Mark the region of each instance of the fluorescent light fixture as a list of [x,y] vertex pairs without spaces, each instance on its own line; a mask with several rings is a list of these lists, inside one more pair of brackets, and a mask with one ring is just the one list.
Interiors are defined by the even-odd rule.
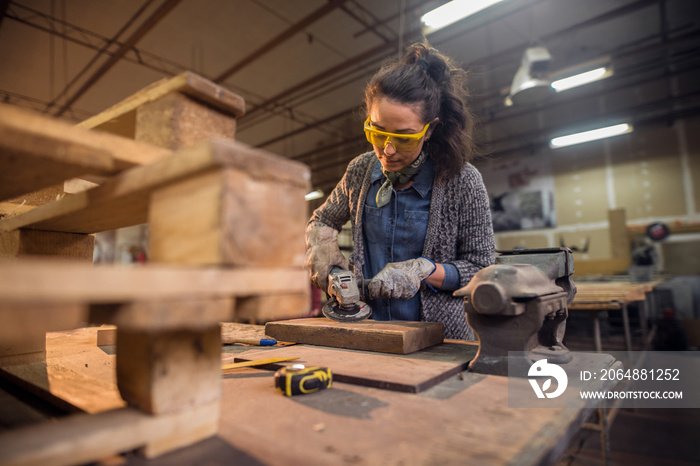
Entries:
[[314,200],[323,197],[324,193],[322,190],[318,189],[313,191],[306,194],[305,196],[305,200],[308,201]]
[[609,77],[613,74],[611,67],[601,67],[592,70],[571,76],[557,80],[552,82],[552,87],[558,92],[566,90],[593,82]]
[[427,13],[420,18],[425,26],[425,34],[434,32],[474,14],[502,1],[503,0],[453,0]]
[[632,125],[625,123],[621,124],[605,127],[587,131],[554,138],[550,142],[550,148],[558,148],[582,143],[625,134],[633,131]]

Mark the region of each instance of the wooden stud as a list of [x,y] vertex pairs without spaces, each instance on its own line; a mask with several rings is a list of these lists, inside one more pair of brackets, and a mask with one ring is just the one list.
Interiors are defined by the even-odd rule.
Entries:
[[136,113],[135,140],[144,142],[171,149],[177,149],[191,145],[214,136],[222,137],[233,140],[236,132],[236,119],[228,114],[220,112],[209,105],[181,93],[170,93],[153,102],[149,102],[139,107]]
[[194,264],[222,264],[242,266],[302,266],[304,258],[304,226],[307,220],[304,200],[305,188],[292,184],[283,184],[278,181],[257,179],[240,170],[230,169],[221,172],[207,174],[158,191],[152,197],[149,222],[150,226],[150,259],[155,262]]
[[155,333],[141,330],[133,330],[121,327],[117,327],[117,381],[121,395],[129,404],[149,413],[155,414],[172,413],[218,401],[221,393],[220,380],[220,364],[221,333],[219,325],[214,325],[203,331],[179,330],[160,332]]

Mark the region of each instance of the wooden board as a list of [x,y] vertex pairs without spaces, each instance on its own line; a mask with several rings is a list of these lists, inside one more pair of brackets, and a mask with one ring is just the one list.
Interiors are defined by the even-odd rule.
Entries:
[[125,406],[126,404],[121,397],[114,382],[108,382],[76,372],[54,362],[33,362],[33,363],[9,366],[0,368],[0,376],[12,382],[24,390],[38,397],[67,412],[84,412],[93,413],[105,411]]
[[127,407],[91,415],[78,414],[0,433],[0,464],[7,466],[90,464],[102,459],[141,447],[145,457],[153,457],[178,448],[190,445],[216,434],[220,412],[219,401],[178,412],[155,416]]
[[9,259],[31,256],[53,256],[71,260],[86,261],[92,263],[93,259],[95,239],[94,235],[23,229],[6,232],[0,232],[0,258]]
[[248,351],[236,357],[235,361],[247,361],[257,359],[298,356],[300,359],[293,362],[313,366],[330,367],[334,381],[409,393],[419,393],[465,370],[469,361],[476,355],[478,344],[452,341],[407,355],[391,355],[362,351],[304,345],[295,345],[277,349],[269,349],[257,351]]
[[323,346],[400,354],[407,354],[442,343],[444,339],[444,331],[442,323],[426,322],[381,322],[368,319],[360,322],[348,323],[337,322],[324,317],[280,321],[267,323],[264,331],[272,337],[279,340]]
[[133,131],[136,119],[134,113],[139,107],[162,98],[169,94],[179,92],[193,97],[237,118],[243,116],[245,112],[245,102],[243,98],[219,85],[190,72],[184,72],[174,77],[161,80],[154,83],[104,111],[80,123],[79,126],[86,128],[95,128],[116,133],[128,135],[123,128],[128,127]]
[[246,172],[252,179],[265,179],[273,183],[285,183],[304,188],[308,186],[310,175],[305,165],[231,141],[214,139],[180,151],[171,157],[151,164],[134,168],[106,181],[102,186],[65,197],[55,202],[38,207],[22,214],[0,220],[0,231],[10,231],[21,227],[80,233],[94,233],[148,222],[148,204],[151,194],[156,190],[201,174],[226,167],[234,168]]
[[233,344],[242,339],[258,339],[271,338],[265,334],[265,327],[261,325],[256,325],[236,323],[225,322],[221,324],[221,332],[222,344]]
[[[126,265],[112,265],[96,266],[75,262],[27,259],[16,262],[0,262],[0,309],[9,308],[19,303],[36,304],[47,306],[65,303],[118,303],[136,301],[154,301],[188,297],[204,297],[208,298],[244,296],[260,294],[294,293],[308,288],[308,273],[300,268],[243,268],[237,269],[148,265],[137,267]],[[13,327],[14,323],[0,326],[0,331]]]
[[125,138],[93,131],[73,126],[69,123],[10,105],[0,104],[0,201],[8,199],[62,182],[67,179],[87,174],[110,174],[138,164],[148,163],[170,155],[169,150],[133,141]]

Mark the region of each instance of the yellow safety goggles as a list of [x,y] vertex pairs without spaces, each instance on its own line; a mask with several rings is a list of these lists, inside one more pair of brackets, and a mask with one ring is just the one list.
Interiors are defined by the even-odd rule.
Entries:
[[378,146],[384,149],[388,143],[391,143],[395,150],[399,152],[406,151],[411,151],[417,148],[431,123],[426,124],[422,130],[418,133],[409,134],[384,132],[370,127],[370,118],[368,117],[364,124],[364,129],[367,141],[373,145]]

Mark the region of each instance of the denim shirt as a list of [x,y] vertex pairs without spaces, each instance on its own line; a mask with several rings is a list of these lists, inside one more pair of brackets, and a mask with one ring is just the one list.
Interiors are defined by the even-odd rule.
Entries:
[[[363,275],[367,278],[373,277],[390,262],[398,262],[421,257],[427,230],[434,173],[433,161],[429,158],[410,186],[399,190],[394,189],[390,203],[379,209],[376,203],[376,194],[386,179],[381,170],[381,163],[376,163],[371,178],[371,183],[363,214],[365,257]],[[383,298],[366,301],[372,307],[372,320],[397,320],[420,321],[420,296],[418,294],[409,300]],[[445,281],[441,289],[446,290],[456,290],[459,286],[459,274],[455,266],[448,264],[443,264],[445,268]]]

